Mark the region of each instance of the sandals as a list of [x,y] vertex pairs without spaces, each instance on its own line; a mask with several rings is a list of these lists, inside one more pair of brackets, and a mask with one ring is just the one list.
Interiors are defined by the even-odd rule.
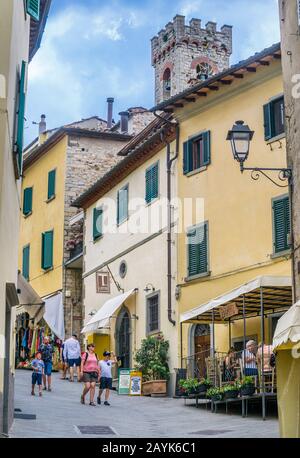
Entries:
[[96,406],[95,402],[90,402],[89,405],[92,406],[96,407]]
[[85,404],[85,400],[83,395],[81,395],[81,404],[85,405],[83,404]]

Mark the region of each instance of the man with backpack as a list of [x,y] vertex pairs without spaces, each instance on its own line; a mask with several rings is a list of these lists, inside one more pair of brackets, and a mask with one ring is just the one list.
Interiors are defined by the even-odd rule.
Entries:
[[100,381],[100,376],[101,372],[99,366],[98,358],[95,352],[95,345],[91,342],[87,347],[87,352],[82,355],[81,362],[81,377],[84,384],[84,388],[83,392],[81,396],[81,403],[85,405],[85,397],[90,391],[90,401],[89,406],[96,406],[94,400],[96,385],[96,383]]

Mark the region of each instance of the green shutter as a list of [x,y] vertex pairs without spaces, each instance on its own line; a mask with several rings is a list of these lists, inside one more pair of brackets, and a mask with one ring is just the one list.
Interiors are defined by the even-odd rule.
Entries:
[[128,218],[128,186],[126,186],[118,192],[118,203],[117,220],[118,225]]
[[205,166],[210,164],[211,160],[211,135],[210,131],[207,131],[203,133],[203,165]]
[[30,266],[29,268],[30,258],[30,247],[29,245],[23,248],[22,271],[22,274],[24,278],[28,281],[29,281],[29,274]]
[[290,198],[286,197],[281,199],[275,200],[273,203],[273,213],[274,237],[274,249],[275,253],[279,253],[287,250],[291,247],[290,246],[288,241],[291,229],[291,219],[290,210],[289,199]]
[[27,13],[33,18],[37,21],[39,21],[40,17],[40,0],[27,0]]
[[56,170],[53,170],[48,173],[48,200],[53,199],[51,198],[55,197],[55,193],[56,175]]
[[148,169],[146,171],[146,193],[145,200],[146,198],[146,203],[150,203],[150,202],[158,197],[159,185],[159,170],[158,163],[155,164]]
[[265,140],[267,141],[271,139],[272,137],[272,105],[273,104],[269,103],[263,106],[264,113],[264,130]]
[[53,266],[53,231],[48,231],[42,234],[42,269],[47,270],[52,268]]
[[98,239],[98,238],[102,236],[103,224],[103,209],[101,208],[95,208],[93,212],[93,239],[94,241]]
[[19,175],[21,175],[22,171],[22,161],[23,147],[24,131],[25,111],[26,93],[25,95],[26,75],[26,62],[22,60],[21,74],[19,84],[18,104],[17,113],[17,122],[16,145],[16,150],[17,160]]
[[23,200],[23,213],[25,216],[29,215],[32,211],[32,205],[33,187],[24,189]]
[[190,172],[189,163],[189,142],[185,142],[183,145],[183,172],[185,175]]
[[197,275],[208,273],[208,226],[206,222],[203,226],[197,228],[191,232],[188,233],[188,275],[191,277]]

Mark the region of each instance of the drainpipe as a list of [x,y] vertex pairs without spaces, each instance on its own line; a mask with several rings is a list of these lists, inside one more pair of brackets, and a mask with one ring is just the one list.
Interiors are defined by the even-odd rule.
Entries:
[[175,155],[171,158],[170,142],[164,140],[164,132],[161,133],[161,139],[165,142],[167,149],[167,183],[168,219],[167,246],[167,268],[168,298],[168,320],[174,327],[176,324],[172,317],[172,233],[171,231],[172,221],[171,214],[172,216],[171,199],[171,170],[173,162],[178,158],[179,152],[179,140],[180,128],[178,122],[175,123],[165,119],[158,115],[154,112],[155,116],[163,120],[167,123],[173,126],[176,126],[176,150]]

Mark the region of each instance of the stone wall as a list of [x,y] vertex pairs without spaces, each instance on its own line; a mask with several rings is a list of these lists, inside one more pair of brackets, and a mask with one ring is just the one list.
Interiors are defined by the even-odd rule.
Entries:
[[185,90],[190,85],[190,81],[196,79],[197,75],[196,70],[197,65],[202,63],[207,64],[211,67],[214,73],[218,73],[229,67],[229,60],[232,53],[232,27],[225,25],[217,32],[217,24],[213,22],[208,22],[205,28],[201,28],[201,20],[197,19],[192,19],[188,25],[185,24],[185,17],[177,15],[172,22],[170,22],[152,40],[152,64],[155,69],[155,100],[158,104],[166,98],[163,88],[163,77],[166,69],[170,69],[171,75],[171,90],[169,96],[173,96]]

